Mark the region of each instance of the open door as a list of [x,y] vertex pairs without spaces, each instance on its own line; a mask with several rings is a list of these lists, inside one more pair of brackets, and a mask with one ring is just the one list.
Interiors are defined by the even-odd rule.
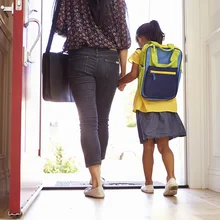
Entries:
[[[19,216],[23,214],[40,191],[42,187],[43,170],[40,155],[40,150],[41,140],[40,136],[41,112],[41,71],[40,67],[41,57],[41,47],[40,43],[41,31],[41,1],[37,0],[14,0],[12,7],[13,15],[13,34],[12,67],[11,114],[10,152],[10,191],[9,216]],[[10,6],[7,10],[10,11]]]

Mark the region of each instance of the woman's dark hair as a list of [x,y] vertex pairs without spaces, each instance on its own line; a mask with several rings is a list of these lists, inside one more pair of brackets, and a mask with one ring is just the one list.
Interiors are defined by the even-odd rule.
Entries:
[[[108,24],[109,19],[108,19],[111,15],[112,11],[111,4],[111,0],[85,0],[88,1],[88,5],[92,16],[97,26],[101,26],[102,27]],[[54,14],[59,0],[54,0],[53,9],[53,16]]]
[[144,36],[147,40],[152,41],[153,41],[157,42],[161,44],[165,37],[165,35],[162,31],[159,24],[156,20],[152,20],[151,22],[147,23],[144,24],[139,27],[136,32],[136,40],[137,38],[137,37]]
[[88,0],[88,4],[90,9],[91,14],[97,26],[104,26],[108,21],[108,19],[111,13],[111,1],[109,0]]

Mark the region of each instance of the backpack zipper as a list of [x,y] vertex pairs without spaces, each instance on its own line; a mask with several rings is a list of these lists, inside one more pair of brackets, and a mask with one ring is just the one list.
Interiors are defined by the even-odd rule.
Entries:
[[155,74],[163,74],[172,75],[176,75],[176,72],[162,71],[150,70],[150,73]]

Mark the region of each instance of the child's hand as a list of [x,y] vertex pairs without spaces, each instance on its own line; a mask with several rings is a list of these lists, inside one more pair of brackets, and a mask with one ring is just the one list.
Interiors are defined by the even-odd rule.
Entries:
[[123,85],[119,85],[118,88],[120,91],[123,91],[126,86],[126,84],[121,84]]
[[125,74],[121,73],[119,75],[119,79],[125,76]]

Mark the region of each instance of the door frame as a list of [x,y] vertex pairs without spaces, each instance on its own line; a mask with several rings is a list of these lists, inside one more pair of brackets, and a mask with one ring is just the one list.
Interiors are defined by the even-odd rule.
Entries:
[[204,189],[208,188],[208,175],[209,153],[208,149],[209,143],[209,136],[208,138],[209,130],[208,101],[210,96],[210,92],[208,88],[207,79],[207,57],[206,59],[207,50],[206,41],[209,34],[209,3],[207,0],[202,2],[199,0],[189,1],[191,0],[185,0],[185,21],[186,43],[185,47],[187,60],[186,65],[186,108],[187,112],[186,117],[187,123],[187,170],[188,184],[190,188]]

